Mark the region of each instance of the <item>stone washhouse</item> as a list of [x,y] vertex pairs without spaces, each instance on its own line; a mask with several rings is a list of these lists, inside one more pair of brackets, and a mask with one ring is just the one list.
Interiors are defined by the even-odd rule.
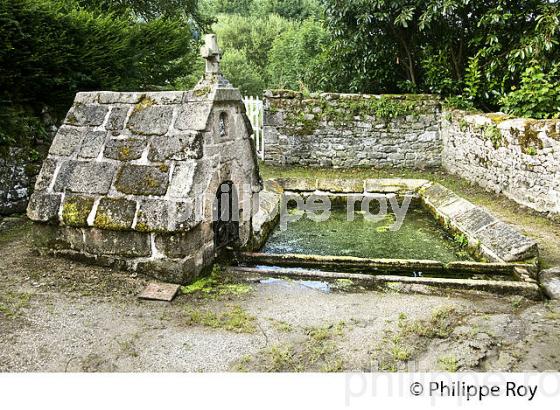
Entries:
[[252,198],[261,188],[251,128],[240,92],[221,76],[219,69],[220,52],[214,35],[207,35],[201,53],[207,62],[205,76],[193,90],[182,92],[94,92],[78,93],[70,110],[54,139],[37,181],[27,212],[34,225],[34,240],[36,248],[41,252],[139,272],[174,283],[186,283],[193,280],[212,264],[220,249],[228,245],[243,247],[251,242]]

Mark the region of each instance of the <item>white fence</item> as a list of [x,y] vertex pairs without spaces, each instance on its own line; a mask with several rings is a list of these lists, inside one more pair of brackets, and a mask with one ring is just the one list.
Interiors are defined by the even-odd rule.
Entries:
[[255,142],[256,150],[258,157],[262,160],[264,160],[265,150],[264,145],[263,122],[263,101],[257,97],[249,96],[242,98],[246,108],[247,114],[252,126],[254,131],[253,138]]

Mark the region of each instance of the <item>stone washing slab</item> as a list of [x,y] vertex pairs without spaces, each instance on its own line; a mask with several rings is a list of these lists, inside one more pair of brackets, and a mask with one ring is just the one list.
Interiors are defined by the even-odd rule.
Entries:
[[524,260],[538,255],[537,244],[536,242],[522,235],[512,227],[502,222],[498,222],[484,228],[476,233],[481,243],[481,245],[489,249],[497,255],[501,259],[506,262],[512,262]]
[[[479,207],[474,206],[466,211],[458,214],[454,217],[453,221],[462,231],[476,233],[490,225],[494,224],[498,222],[498,220],[486,210]],[[464,203],[468,201],[463,200]]]
[[513,227],[500,221],[485,209],[477,206],[460,197],[442,185],[435,183],[428,187],[421,188],[419,191],[422,201],[440,222],[444,222],[447,227],[464,235],[468,240],[470,246],[478,246],[483,255],[491,260],[502,262],[517,262],[527,260],[538,256],[538,247],[535,241],[522,235]]
[[365,179],[365,192],[370,193],[395,193],[402,194],[415,193],[422,187],[430,183],[428,180],[420,179],[382,178],[381,178],[379,179]]
[[451,204],[460,200],[461,198],[452,191],[437,183],[421,188],[419,191],[424,201],[431,206],[437,209],[447,206]]
[[356,179],[317,179],[316,185],[318,190],[330,192],[335,193],[353,193],[357,192],[359,193],[363,192],[364,188],[364,181]]
[[474,209],[480,209],[470,202],[462,198],[457,201],[455,201],[448,204],[440,207],[439,210],[444,216],[450,219],[452,218],[457,219],[466,213]]

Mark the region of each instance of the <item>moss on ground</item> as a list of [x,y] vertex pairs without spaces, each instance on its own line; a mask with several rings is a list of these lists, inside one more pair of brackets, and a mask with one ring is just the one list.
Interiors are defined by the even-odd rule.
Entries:
[[438,365],[440,369],[446,372],[456,372],[459,368],[458,361],[456,357],[454,356],[448,355],[450,356],[443,356],[438,359]]
[[4,245],[13,241],[26,238],[29,234],[32,226],[32,222],[26,219],[22,218],[21,223],[17,223],[7,229],[0,229],[0,245]]
[[237,333],[255,333],[257,329],[256,317],[249,314],[242,308],[239,306],[235,306],[219,312],[203,309],[187,309],[187,324],[208,327],[216,329],[222,329]]
[[222,269],[219,265],[215,264],[212,269],[210,276],[202,278],[189,285],[181,287],[181,292],[186,295],[191,295],[203,298],[224,299],[237,297],[246,295],[252,292],[253,288],[249,285],[244,283],[231,282],[227,277],[223,275]]
[[410,320],[403,312],[399,316],[395,328],[390,327],[385,329],[383,338],[374,348],[374,353],[372,358],[377,364],[380,371],[395,372],[405,369],[407,362],[413,358],[419,352],[423,350],[432,339],[447,339],[451,334],[453,330],[460,322],[461,315],[452,308],[448,307],[444,307],[434,310],[428,320]]
[[0,294],[0,317],[4,316],[11,319],[20,315],[21,311],[29,306],[29,303],[31,298],[31,294],[19,292],[8,291]]
[[344,368],[344,362],[338,351],[337,341],[344,336],[345,322],[339,322],[335,324],[305,328],[305,337],[300,343],[288,342],[268,347],[253,355],[245,355],[232,366],[232,370],[237,371],[282,372],[318,371],[323,372],[341,372]]

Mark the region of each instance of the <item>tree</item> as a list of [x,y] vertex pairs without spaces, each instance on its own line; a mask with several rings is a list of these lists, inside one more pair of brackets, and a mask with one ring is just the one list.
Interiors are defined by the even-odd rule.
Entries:
[[222,59],[221,69],[225,77],[236,87],[238,87],[243,95],[251,95],[255,96],[260,95],[265,87],[265,83],[261,74],[261,70],[248,59],[244,51],[233,49],[225,52]]
[[139,17],[146,21],[162,17],[173,18],[183,18],[201,26],[205,25],[207,21],[201,17],[198,6],[199,0],[101,0],[77,0],[78,4],[87,9],[97,11],[103,13],[114,13],[122,16],[127,15],[131,15]]
[[277,15],[269,15],[265,17],[258,17],[234,15],[219,15],[217,23],[213,25],[212,29],[217,35],[220,46],[223,51],[239,50],[244,54],[248,62],[259,69],[267,84],[268,80],[267,68],[269,60],[269,53],[273,43],[276,38],[291,27],[293,23]]
[[324,0],[326,8],[326,24],[331,37],[331,44],[324,55],[322,85],[327,89],[342,91],[348,89],[364,92],[397,92],[424,91],[451,94],[463,93],[474,102],[487,109],[497,109],[500,98],[520,83],[522,74],[527,65],[536,64],[548,70],[557,63],[559,50],[557,41],[560,17],[558,1],[538,0],[513,1],[505,0]]
[[270,86],[277,88],[282,88],[297,89],[303,84],[309,88],[316,89],[316,85],[314,81],[316,69],[317,59],[326,43],[327,37],[327,33],[319,22],[312,20],[306,20],[300,25],[294,25],[276,38],[273,43],[270,51],[268,68],[270,77]]

